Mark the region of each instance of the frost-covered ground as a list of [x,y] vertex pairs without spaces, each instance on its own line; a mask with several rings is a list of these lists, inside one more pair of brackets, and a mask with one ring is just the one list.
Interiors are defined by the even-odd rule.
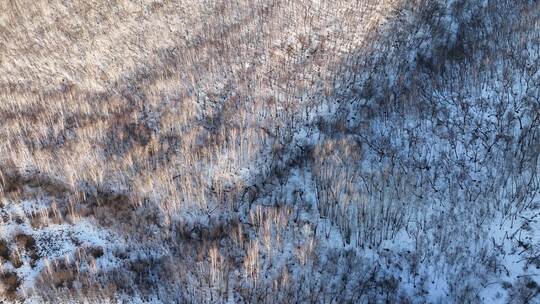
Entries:
[[0,7],[0,36],[4,40],[0,52],[0,119],[4,122],[0,132],[0,300],[13,303],[540,303],[540,27],[540,5],[535,1],[400,1],[341,1],[205,1],[176,3],[168,1],[69,2],[51,1],[32,6],[20,0]]

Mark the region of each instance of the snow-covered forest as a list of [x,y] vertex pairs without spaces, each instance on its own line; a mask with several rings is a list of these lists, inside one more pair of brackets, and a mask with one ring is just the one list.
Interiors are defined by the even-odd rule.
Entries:
[[540,2],[533,0],[155,0],[0,0],[0,303],[540,303]]

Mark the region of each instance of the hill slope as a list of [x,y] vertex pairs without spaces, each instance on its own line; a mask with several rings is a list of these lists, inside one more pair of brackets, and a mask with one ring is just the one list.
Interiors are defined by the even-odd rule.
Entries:
[[275,303],[535,303],[540,301],[540,177],[540,5],[535,1],[390,0],[384,1],[182,1],[13,1],[0,3],[0,215],[0,297],[9,302]]

